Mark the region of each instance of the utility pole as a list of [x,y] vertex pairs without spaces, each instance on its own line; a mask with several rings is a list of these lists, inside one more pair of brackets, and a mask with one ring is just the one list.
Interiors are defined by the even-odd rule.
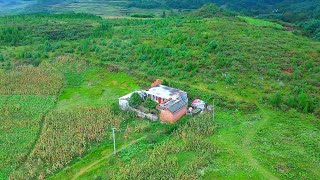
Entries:
[[115,132],[116,128],[112,128],[113,137],[114,149],[114,155],[116,155],[116,145],[115,136]]
[[215,117],[215,111],[214,102],[214,98],[213,100],[212,108],[213,118],[213,122],[215,119],[214,120]]

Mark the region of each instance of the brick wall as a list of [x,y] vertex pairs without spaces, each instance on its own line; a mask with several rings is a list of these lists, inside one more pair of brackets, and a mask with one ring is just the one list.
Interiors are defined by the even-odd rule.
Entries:
[[175,122],[185,115],[186,115],[187,109],[186,107],[182,109],[174,114],[172,114],[169,110],[165,110],[161,111],[160,116],[161,121],[170,123],[174,123]]

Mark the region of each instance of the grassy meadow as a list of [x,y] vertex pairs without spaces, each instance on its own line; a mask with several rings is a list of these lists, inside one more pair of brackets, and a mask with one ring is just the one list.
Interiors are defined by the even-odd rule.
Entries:
[[[138,179],[142,178],[153,179],[165,178],[170,179],[319,179],[320,140],[319,121],[320,46],[319,42],[283,29],[281,24],[217,12],[208,8],[194,13],[155,19],[109,19],[87,14],[68,14],[50,15],[38,14],[0,17],[0,119],[2,123],[0,134],[0,179],[47,179]],[[165,80],[168,85],[187,91],[190,99],[201,98],[215,105],[215,114],[205,114],[194,117],[185,117],[176,124],[172,125],[138,119],[132,114],[119,111],[117,104],[117,98],[137,89],[148,87],[152,81],[159,78]],[[117,156],[112,155],[111,127],[117,127]]]

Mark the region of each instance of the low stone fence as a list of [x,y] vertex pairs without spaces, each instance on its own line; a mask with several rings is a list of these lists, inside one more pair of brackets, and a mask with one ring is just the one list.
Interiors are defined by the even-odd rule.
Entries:
[[149,119],[153,121],[157,121],[158,120],[158,116],[151,114],[147,114],[137,109],[130,107],[127,109],[136,113],[138,117],[145,118]]

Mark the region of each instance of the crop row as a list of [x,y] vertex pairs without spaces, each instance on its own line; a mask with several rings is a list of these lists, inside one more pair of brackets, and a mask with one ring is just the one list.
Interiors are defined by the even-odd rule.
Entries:
[[[119,168],[116,174],[113,178],[116,179],[199,179],[201,176],[201,171],[208,166],[212,159],[212,154],[214,154],[214,149],[213,145],[204,139],[214,133],[214,123],[210,114],[205,114],[200,116],[192,118],[185,124],[179,126],[177,130],[172,133],[172,138],[162,143],[147,151],[142,159],[136,158]],[[182,165],[178,157],[179,154],[190,153],[194,154],[194,158],[190,158],[187,164]]]
[[59,91],[63,84],[63,80],[61,76],[55,73],[52,73],[43,69],[39,67],[21,66],[12,71],[0,72],[0,94],[23,94],[28,95],[26,94],[41,95],[56,95]]
[[0,179],[7,179],[9,174],[22,162],[25,160],[28,154],[31,150],[35,141],[37,138],[40,127],[41,118],[43,114],[54,106],[55,98],[52,96],[19,95],[0,95],[0,123],[1,121],[0,132]]
[[16,179],[22,179],[25,177],[42,179],[62,168],[73,160],[75,157],[83,155],[83,154],[92,142],[100,142],[105,136],[105,129],[111,127],[119,127],[121,122],[120,118],[113,115],[113,113],[107,108],[80,108],[77,110],[62,112],[57,110],[51,112],[47,115],[41,135],[33,151],[21,168],[11,174],[11,178]]

